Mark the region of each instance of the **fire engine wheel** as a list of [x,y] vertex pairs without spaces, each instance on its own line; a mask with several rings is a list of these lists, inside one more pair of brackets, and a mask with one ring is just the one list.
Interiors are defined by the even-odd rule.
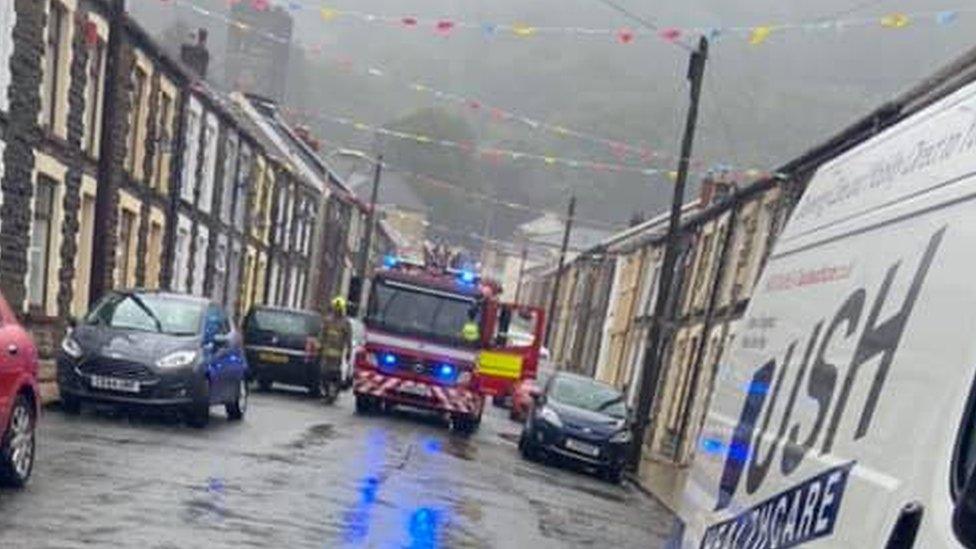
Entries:
[[381,403],[374,398],[366,395],[355,395],[355,409],[358,414],[367,414],[379,411]]
[[477,430],[480,425],[480,417],[472,417],[460,415],[456,415],[451,418],[451,426],[452,430],[460,434],[467,435],[471,435]]

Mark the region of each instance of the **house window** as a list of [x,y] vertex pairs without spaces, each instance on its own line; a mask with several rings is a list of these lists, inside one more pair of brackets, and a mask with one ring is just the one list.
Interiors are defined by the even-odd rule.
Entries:
[[49,8],[45,45],[43,75],[42,112],[42,125],[50,130],[54,129],[57,115],[60,104],[59,98],[60,92],[59,68],[61,59],[62,43],[64,36],[64,28],[67,17],[65,8],[58,1],[50,1]]
[[160,101],[159,108],[159,118],[157,126],[157,139],[156,154],[154,172],[154,187],[159,190],[165,189],[165,183],[168,176],[165,172],[164,158],[169,152],[171,147],[169,127],[173,100],[169,95],[162,93],[159,96]]
[[47,301],[47,291],[51,259],[51,243],[53,232],[53,225],[52,221],[55,198],[56,181],[44,175],[39,175],[37,183],[33,219],[30,253],[30,272],[28,290],[28,302],[31,308],[39,308],[43,310]]
[[98,141],[102,103],[102,99],[104,92],[104,85],[103,81],[105,66],[105,43],[99,39],[91,50],[89,61],[89,81],[86,90],[86,118],[84,146],[86,151],[94,158],[98,153]]
[[137,148],[139,144],[139,137],[140,131],[139,124],[142,118],[143,106],[147,76],[144,70],[140,67],[136,67],[133,74],[133,91],[130,115],[129,140],[126,161],[126,166],[129,172],[135,177],[137,177],[136,167],[137,163]]
[[118,274],[119,272],[118,284],[122,287],[128,287],[130,284],[130,269],[132,265],[131,246],[134,237],[135,219],[135,214],[128,210],[122,209],[120,217],[119,224]]

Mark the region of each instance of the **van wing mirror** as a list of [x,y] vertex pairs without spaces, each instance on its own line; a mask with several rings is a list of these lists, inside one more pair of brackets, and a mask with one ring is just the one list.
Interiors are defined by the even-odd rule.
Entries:
[[957,499],[953,515],[953,529],[959,541],[968,549],[976,549],[976,474],[970,474],[962,490]]

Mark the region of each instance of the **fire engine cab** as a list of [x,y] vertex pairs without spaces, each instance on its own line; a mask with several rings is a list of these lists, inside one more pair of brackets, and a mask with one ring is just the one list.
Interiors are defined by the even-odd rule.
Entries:
[[542,310],[499,303],[500,285],[473,272],[386,258],[383,268],[374,273],[364,316],[365,333],[364,344],[355,352],[353,389],[358,413],[369,413],[400,405],[444,413],[454,430],[470,433],[480,425],[486,395],[509,394],[515,382],[525,377],[535,377],[541,343]]

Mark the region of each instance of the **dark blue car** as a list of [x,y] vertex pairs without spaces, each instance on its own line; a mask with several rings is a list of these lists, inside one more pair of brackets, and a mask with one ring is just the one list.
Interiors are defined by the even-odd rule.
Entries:
[[224,405],[230,420],[240,420],[246,412],[248,399],[247,366],[240,337],[221,305],[203,298],[153,291],[117,291],[105,295],[86,317],[72,328],[63,341],[58,359],[58,381],[62,406],[68,413],[79,413],[83,401],[175,408],[183,412],[190,425],[201,427],[208,423],[212,405]]
[[525,458],[546,461],[553,458],[561,458],[596,468],[611,482],[619,482],[632,437],[629,426],[625,397],[613,387],[587,377],[561,372],[551,377],[542,392],[535,397],[537,401],[528,417],[519,442],[519,449]]

